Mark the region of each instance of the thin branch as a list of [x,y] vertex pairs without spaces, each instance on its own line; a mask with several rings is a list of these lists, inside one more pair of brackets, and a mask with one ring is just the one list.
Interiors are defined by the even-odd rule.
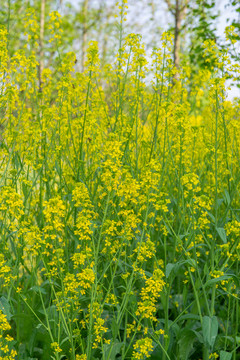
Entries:
[[172,2],[169,0],[165,0],[166,3],[170,12],[171,12],[173,16],[175,16],[174,5],[170,3]]

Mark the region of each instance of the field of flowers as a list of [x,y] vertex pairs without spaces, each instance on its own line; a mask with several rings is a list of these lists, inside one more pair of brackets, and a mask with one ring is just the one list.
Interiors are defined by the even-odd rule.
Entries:
[[[239,67],[231,64],[226,53],[220,53],[212,41],[203,44],[203,57],[211,59],[215,66],[193,72],[186,64],[176,71],[172,61],[172,38],[167,32],[163,34],[160,47],[153,50],[151,59],[147,59],[139,36],[133,34],[123,37],[120,30],[119,47],[114,64],[100,67],[97,42],[90,42],[85,72],[75,72],[75,53],[59,54],[58,68],[44,68],[39,86],[36,39],[39,29],[33,13],[26,14],[26,46],[10,57],[7,44],[7,30],[0,27],[0,112],[1,116],[0,169],[0,360],[90,360],[139,359],[188,360],[210,359],[231,360],[240,359],[239,311],[240,205],[240,103],[238,98],[231,102],[226,99],[225,79],[231,75],[239,76]],[[57,48],[61,38],[61,19],[56,11],[51,15],[52,37],[48,40]],[[124,9],[120,8],[120,16],[124,16]]]

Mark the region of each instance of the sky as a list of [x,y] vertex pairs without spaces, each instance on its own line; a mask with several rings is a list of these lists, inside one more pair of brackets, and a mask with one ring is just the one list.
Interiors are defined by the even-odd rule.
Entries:
[[[231,8],[226,6],[226,4],[229,2],[225,0],[216,0],[216,5],[217,3],[220,9],[220,16],[217,28],[217,33],[219,36],[224,38],[224,31],[227,25],[228,27],[229,23],[228,21],[227,23],[227,19],[233,20],[234,16],[235,15],[231,12]],[[240,89],[236,87],[232,86],[231,86],[231,90],[228,90],[228,99],[231,100],[235,97],[240,97]],[[239,53],[240,49],[238,46],[238,51]],[[229,85],[230,87],[230,84],[228,84]]]

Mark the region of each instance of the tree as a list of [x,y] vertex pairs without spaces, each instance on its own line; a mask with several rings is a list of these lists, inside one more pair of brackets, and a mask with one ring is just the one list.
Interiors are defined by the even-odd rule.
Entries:
[[45,18],[45,10],[46,0],[41,0],[41,4],[40,23],[40,28],[39,47],[39,88],[41,91],[42,79],[42,74],[44,66],[44,36]]
[[188,7],[190,1],[188,0],[173,0],[175,1],[168,0],[164,0],[167,4],[169,10],[173,16],[174,18],[174,49],[173,51],[174,63],[177,68],[179,68],[180,60],[180,45],[181,45],[180,41],[181,37],[181,33],[183,29],[183,21],[186,15],[186,11]]
[[[189,25],[190,41],[188,49],[189,59],[192,70],[195,71],[200,68],[205,68],[213,65],[213,59],[208,58],[208,61],[202,56],[203,48],[202,46],[205,40],[212,40],[216,43],[218,43],[218,39],[216,33],[216,20],[218,17],[215,1],[213,0],[197,0],[195,3],[191,2],[188,7],[189,11]],[[217,45],[220,46],[220,44]]]

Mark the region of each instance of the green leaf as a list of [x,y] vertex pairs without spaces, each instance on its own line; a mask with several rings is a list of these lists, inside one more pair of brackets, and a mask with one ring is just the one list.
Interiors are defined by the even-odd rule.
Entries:
[[232,353],[231,353],[224,351],[220,351],[220,360],[231,360],[232,357]]
[[17,327],[19,330],[18,335],[20,340],[24,346],[25,342],[27,345],[33,331],[34,323],[33,319],[32,314],[21,312],[14,314],[12,317],[17,325]]
[[[111,344],[104,344],[103,347],[104,358],[106,359],[109,357],[109,358],[111,359],[115,359],[117,354],[119,354],[122,346],[123,344],[123,342],[120,343],[118,340],[115,340],[114,344],[110,343]],[[109,354],[110,352],[110,358],[109,356]]]
[[207,262],[205,262],[204,269],[204,274],[205,276],[209,274],[209,270]]
[[196,338],[196,336],[194,332],[193,331],[189,329],[186,329],[182,331],[180,340],[178,341],[179,347],[179,359],[183,360],[187,360],[189,357],[190,353],[193,348],[193,344]]
[[168,278],[171,273],[174,273],[174,275],[178,275],[179,271],[179,270],[182,266],[187,265],[191,266],[196,267],[196,261],[193,259],[187,259],[189,260],[180,261],[175,264],[169,263],[166,267],[166,278]]
[[171,263],[168,263],[166,266],[166,278],[168,278],[173,269],[175,265]]
[[205,287],[210,286],[216,283],[224,280],[228,280],[232,278],[232,275],[222,275],[224,276],[220,276],[216,278],[211,279],[206,282]]
[[193,330],[199,342],[199,343],[203,344],[204,342],[203,337],[201,333],[202,332],[199,332],[195,330]]
[[209,348],[212,349],[214,345],[218,332],[218,324],[217,317],[215,316],[211,317],[205,316],[203,318],[202,327],[204,344]]
[[188,319],[193,320],[200,321],[200,317],[199,315],[191,314],[186,314],[184,315],[178,318],[180,319],[177,320],[190,320]]
[[228,206],[232,203],[231,202],[230,196],[227,190],[226,189],[224,190],[225,198],[226,202]]
[[12,315],[11,311],[10,310],[10,305],[7,299],[3,296],[0,299],[0,310],[2,310],[3,314],[7,316],[7,320],[9,321],[11,319]]
[[213,223],[215,223],[215,219],[214,215],[209,212],[208,213],[208,214]]
[[111,327],[113,338],[116,338],[117,337],[118,329],[117,321],[113,318],[112,320]]
[[39,293],[40,292],[44,294],[46,294],[47,293],[45,289],[39,286],[35,285],[33,286],[29,289],[29,290]]
[[227,238],[226,233],[224,228],[222,228],[216,227],[216,229],[218,233],[219,236],[225,245],[227,242]]

